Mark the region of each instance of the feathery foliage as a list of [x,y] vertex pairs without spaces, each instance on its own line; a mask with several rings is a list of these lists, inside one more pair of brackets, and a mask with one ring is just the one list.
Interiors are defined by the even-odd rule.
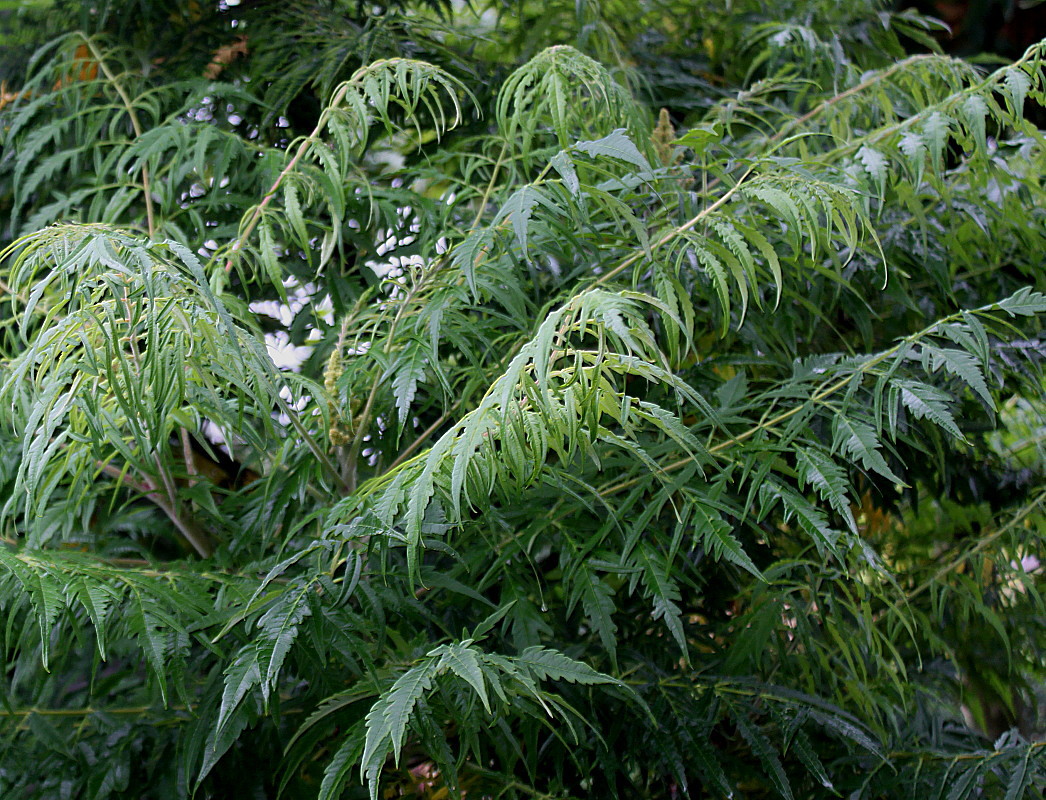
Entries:
[[0,424],[1,794],[4,798],[235,797],[854,797],[1032,798],[1046,789],[1044,379],[1046,140],[1033,122],[1046,100],[1046,43],[991,68],[942,54],[937,21],[872,0],[568,2],[245,2],[91,4],[73,31],[39,19],[34,57],[8,69],[0,115]]

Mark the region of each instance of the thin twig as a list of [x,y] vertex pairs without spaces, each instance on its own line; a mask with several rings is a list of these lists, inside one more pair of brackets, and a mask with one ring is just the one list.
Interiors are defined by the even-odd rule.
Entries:
[[[358,418],[352,421],[356,429],[347,456],[348,474],[345,479],[350,494],[355,491],[358,479],[358,460],[366,433],[371,421],[371,415],[383,374],[380,370],[375,373],[364,407]],[[442,262],[435,262],[429,272],[422,276],[406,295],[400,304],[386,334],[386,340],[392,341],[396,331],[409,305],[431,277],[441,269]]]
[[[355,491],[358,479],[358,461],[366,431],[370,423],[370,417],[383,374],[379,371],[372,382],[365,404],[358,418],[352,422],[356,428],[346,459],[348,473],[344,479],[347,486],[347,493],[350,494]],[[395,329],[395,321],[389,335],[390,339]]]
[[[932,334],[934,330],[961,317],[963,313],[956,313],[943,318],[924,329],[903,339],[893,347],[883,351],[863,364],[856,370],[812,395],[809,401],[796,406],[769,419],[764,419],[744,432],[708,449],[707,454],[713,455],[742,442],[762,431],[772,429],[812,405],[818,403],[849,385],[857,375],[865,374],[906,347],[925,336]],[[644,477],[635,477],[610,486],[599,491],[599,497],[606,497],[631,487],[642,481]],[[694,460],[694,456],[687,456],[669,464],[660,469],[664,473],[675,471],[689,464]],[[996,303],[977,310],[984,312],[994,310]]]
[[[32,715],[51,716],[88,716],[95,713],[141,715],[157,710],[154,706],[143,706],[108,708],[96,708],[88,706],[83,708],[65,709],[44,709],[35,707],[27,709],[0,710],[0,717],[24,718]],[[185,706],[170,706],[166,711],[189,711],[193,709]]]
[[485,190],[475,216],[469,228],[470,233],[476,229],[485,211],[494,187],[501,166],[507,151],[508,144],[506,140],[502,146],[501,150],[493,168],[492,173]]
[[[85,42],[107,79],[121,98],[129,117],[136,138],[140,138],[143,134],[143,130],[130,98],[108,66],[92,40],[85,34],[81,34]],[[142,168],[142,184],[146,210],[148,235],[151,239],[155,232],[155,222],[148,168],[143,159]]]
[[184,427],[180,427],[179,432],[183,453],[183,458],[185,462],[187,473],[189,477],[187,483],[190,488],[196,484],[195,478],[198,473],[195,462],[195,457],[190,439],[188,429]]
[[[686,222],[666,233],[650,247],[650,251],[663,245],[696,225],[709,215],[724,205],[741,187],[754,170],[756,166],[752,165],[747,170],[733,186],[716,201]],[[625,259],[615,267],[602,275],[595,281],[594,285],[599,285],[616,276],[646,255],[647,250],[641,249]]]
[[979,542],[971,548],[964,550],[961,555],[939,568],[932,576],[894,604],[895,609],[928,590],[947,574],[963,564],[980,551],[1018,525],[1046,500],[1046,490],[1042,490],[1035,498],[1020,509],[1014,517],[993,533],[981,538]]
[[772,136],[767,141],[771,143],[780,141],[796,129],[841,101],[872,86],[896,72],[920,61],[939,58],[937,54],[920,54],[905,59],[886,69],[876,73],[850,88],[826,100],[805,114],[786,123]]
[[[414,440],[407,448],[402,451],[388,468],[388,471],[394,469],[409,458],[428,438],[436,430],[445,423],[450,416],[461,404],[460,397],[433,423]],[[508,145],[505,141],[501,149],[472,222],[469,228],[469,233],[473,232],[480,223],[496,183],[497,177],[506,155]],[[390,330],[389,337],[391,337],[406,305],[417,293],[425,282],[441,270],[444,262],[436,262],[431,272],[426,275],[404,300]],[[368,396],[367,403],[361,415],[361,420],[368,421],[370,409],[374,399],[378,385],[375,381]],[[355,481],[355,468],[357,453],[350,452],[349,460],[353,481]],[[459,284],[464,278],[460,275],[457,280]],[[353,451],[357,450],[354,438]]]
[[[166,503],[160,506],[181,534],[201,557],[208,558],[214,551],[207,535],[196,523],[192,516],[180,512],[176,487],[173,479],[164,465],[158,453],[153,453],[153,460],[167,497]],[[131,358],[139,376],[143,374],[140,355],[137,345],[137,340],[131,330],[128,340]],[[131,303],[125,288],[124,302],[128,318],[129,322],[134,316],[131,312]],[[153,494],[158,487],[153,487]]]
[[[767,420],[762,421],[742,433],[708,449],[708,454],[712,455],[747,440],[761,431],[770,429],[792,417],[807,407],[806,402]],[[852,382],[854,376],[851,374],[834,383],[812,396],[809,402],[814,404],[837,392]],[[600,498],[610,496],[633,486],[642,481],[643,477],[635,477],[610,486],[599,491]],[[672,472],[690,464],[695,459],[691,456],[687,456],[661,468],[662,473]],[[886,359],[898,349],[901,345],[885,352],[862,367],[862,372]]]
[[310,148],[322,131],[327,122],[330,109],[336,106],[343,99],[349,88],[349,84],[343,84],[332,98],[330,105],[320,114],[317,123],[312,132],[303,139],[294,155],[279,174],[264,196],[262,200],[255,208],[246,224],[233,244],[225,266],[226,273],[231,271],[236,255],[242,248],[262,217],[265,209],[272,200],[285,179],[294,169]]
[[409,446],[402,451],[389,467],[388,470],[394,469],[410,457],[416,449],[422,445],[429,437],[445,423],[453,412],[457,409],[461,402],[461,399],[457,400],[441,414],[441,416],[420,434],[415,439]]
[[969,753],[955,754],[940,752],[934,752],[894,751],[887,754],[887,760],[892,761],[900,759],[910,759],[922,761],[939,760],[946,760],[950,762],[956,762],[974,760],[988,760],[1005,755],[1019,749],[1027,748],[1030,753],[1040,748],[1046,747],[1046,741],[1035,741],[1004,750],[980,751]]
[[201,557],[208,558],[213,553],[213,548],[206,533],[190,518],[183,517],[174,505],[176,501],[173,484],[168,489],[166,499],[159,489],[148,482],[139,480],[127,475],[125,471],[110,463],[98,464],[100,471],[118,479],[121,483],[136,491],[163,511],[185,539]]

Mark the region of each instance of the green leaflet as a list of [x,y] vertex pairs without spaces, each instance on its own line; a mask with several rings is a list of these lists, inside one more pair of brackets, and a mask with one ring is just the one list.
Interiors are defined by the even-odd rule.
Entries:
[[858,458],[863,466],[874,471],[896,483],[903,485],[904,481],[891,470],[879,450],[881,445],[874,429],[866,423],[841,416],[836,416],[833,421],[834,435],[833,449],[841,449],[844,453]]
[[821,497],[829,502],[834,511],[846,521],[850,532],[857,533],[857,527],[847,494],[849,487],[846,471],[826,454],[812,448],[797,448],[796,455],[801,488],[808,484],[817,490]]
[[258,620],[259,635],[257,647],[257,672],[254,677],[261,685],[263,699],[267,702],[270,694],[276,686],[276,679],[285,660],[299,633],[299,627],[306,616],[310,615],[309,598],[315,588],[309,583],[303,582],[284,593]]
[[119,599],[119,594],[106,583],[98,582],[82,577],[72,584],[78,598],[86,610],[94,627],[99,656],[106,661],[106,635],[107,617],[114,600]]
[[946,403],[950,399],[948,395],[924,384],[898,380],[894,385],[898,391],[900,403],[918,418],[928,418],[959,440],[966,439],[958,427]]
[[435,649],[430,655],[441,655],[440,667],[444,670],[448,670],[470,686],[478,696],[488,714],[491,712],[490,702],[488,698],[483,671],[477,654],[464,643],[447,645]]
[[247,692],[262,681],[261,668],[259,664],[258,649],[255,645],[248,645],[240,650],[225,672],[225,688],[223,692],[216,727],[217,734],[221,734],[225,725],[235,716]]
[[418,385],[426,377],[426,364],[431,357],[426,344],[414,339],[413,346],[409,344],[398,356],[390,369],[392,380],[391,384],[395,398],[399,422],[402,426],[407,419],[416,394]]
[[578,151],[590,156],[604,156],[623,161],[644,170],[650,170],[649,163],[629,137],[625,129],[617,129],[601,139],[589,141],[580,141],[573,145],[572,150]]
[[949,373],[957,377],[967,384],[984,402],[990,408],[994,408],[994,401],[982,374],[982,368],[974,356],[966,352],[953,349],[939,348],[928,344],[923,346],[921,360],[924,368],[929,372],[934,372],[942,368]]
[[839,538],[838,532],[832,529],[825,514],[798,493],[781,483],[768,479],[760,488],[765,501],[774,499],[780,500],[783,506],[786,520],[794,519],[806,534],[810,536],[819,552],[831,554],[835,558],[841,560],[841,554],[836,545]]
[[758,578],[765,579],[732,533],[730,526],[717,511],[705,504],[699,501],[692,504],[695,526],[695,535],[700,537],[704,545],[714,556],[718,560],[725,560],[743,568]]
[[521,257],[528,263],[531,259],[528,246],[528,241],[531,218],[535,208],[539,207],[554,213],[562,213],[563,209],[559,207],[544,193],[532,186],[526,186],[515,193],[505,202],[494,224],[507,220],[511,226],[519,245]]
[[763,768],[764,773],[769,779],[779,795],[787,800],[791,800],[793,796],[792,789],[781,763],[780,756],[776,749],[763,733],[747,719],[743,711],[731,709],[731,716],[739,731],[744,739],[758,758]]
[[683,655],[687,653],[686,639],[681,618],[681,612],[678,604],[681,598],[680,589],[671,577],[667,566],[659,555],[650,548],[641,544],[637,549],[635,555],[635,562],[642,571],[641,578],[653,603],[653,620],[663,620]]
[[616,663],[617,653],[617,626],[612,618],[617,606],[612,600],[613,589],[593,571],[582,566],[575,592],[579,595],[583,611],[600,638],[609,655],[612,663]]
[[438,661],[428,658],[422,663],[411,668],[397,679],[388,692],[384,693],[372,707],[367,716],[367,737],[361,760],[361,776],[369,783],[372,799],[377,797],[377,778],[386,757],[390,752],[398,759],[409,719],[422,695],[432,686],[432,682],[437,673]]
[[585,664],[572,659],[557,651],[540,647],[532,647],[526,649],[522,654],[513,660],[514,664],[525,668],[539,680],[562,680],[572,683],[578,683],[586,685],[617,684],[617,680],[598,672]]
[[1025,748],[1023,756],[1019,758],[1018,764],[1013,768],[1004,800],[1018,800],[1023,797],[1030,785],[1031,779],[1030,761],[1032,756],[1032,750],[1030,745]]

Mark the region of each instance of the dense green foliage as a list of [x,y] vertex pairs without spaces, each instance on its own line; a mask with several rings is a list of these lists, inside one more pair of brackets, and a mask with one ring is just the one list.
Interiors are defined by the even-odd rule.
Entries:
[[1045,140],[1024,114],[1046,98],[1045,44],[988,69],[939,53],[936,22],[871,0],[596,0],[360,3],[341,0],[150,3],[23,3],[21,46],[40,45],[31,60],[7,63],[0,121],[0,536],[0,798],[679,797],[1035,797],[1046,788],[1043,379]]

